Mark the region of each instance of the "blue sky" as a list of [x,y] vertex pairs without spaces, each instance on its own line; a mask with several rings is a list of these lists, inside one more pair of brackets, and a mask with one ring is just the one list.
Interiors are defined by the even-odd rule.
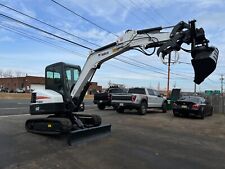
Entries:
[[[125,30],[130,29],[141,29],[162,26],[167,26],[176,24],[182,20],[187,22],[193,19],[197,19],[197,26],[205,29],[206,35],[211,44],[219,48],[220,52],[220,56],[216,70],[201,85],[197,86],[197,90],[203,91],[207,89],[211,89],[215,90],[220,89],[220,75],[225,73],[225,60],[223,54],[225,51],[225,0],[141,0],[137,1],[133,0],[109,0],[105,1],[99,0],[56,0],[88,19],[115,34],[122,35]],[[44,68],[49,64],[56,62],[62,61],[83,66],[88,55],[89,51],[85,49],[64,42],[21,25],[15,23],[4,18],[0,17],[0,70],[6,71],[11,70],[15,72],[20,71],[31,75],[44,76]],[[25,13],[57,27],[101,46],[116,41],[117,37],[99,28],[76,16],[57,5],[50,0],[0,0],[1,3]],[[140,62],[159,68],[161,72],[167,73],[167,66],[163,64],[156,54],[152,56],[148,57],[136,52],[127,52],[124,57],[119,55],[118,58],[126,60],[131,63],[138,64],[141,68],[126,64],[113,59],[104,63],[94,76],[93,81],[97,81],[101,85],[106,87],[109,81],[116,83],[124,84],[128,87],[137,86],[141,86],[165,89],[167,82],[166,75],[157,73],[155,68],[141,64],[127,58],[138,60]],[[175,86],[181,88],[185,91],[193,91],[193,69],[190,64],[176,63],[171,66],[171,71],[180,75],[171,74],[171,87]],[[44,25],[27,17],[18,14],[5,8],[0,6],[0,13],[7,15],[72,40],[95,49],[95,46]],[[24,32],[28,35],[46,41],[41,43],[22,36],[10,31],[5,28],[16,31]],[[191,59],[190,55],[180,52],[179,57],[180,62],[190,63]]]

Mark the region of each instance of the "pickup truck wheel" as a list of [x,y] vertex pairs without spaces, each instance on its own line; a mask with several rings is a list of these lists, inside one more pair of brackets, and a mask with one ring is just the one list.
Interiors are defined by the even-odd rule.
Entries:
[[167,103],[165,101],[162,105],[162,113],[166,113],[167,111]]
[[138,108],[138,113],[142,115],[145,115],[147,112],[147,103],[146,102],[142,102],[139,109]]
[[105,105],[103,104],[98,104],[98,109],[100,110],[104,110],[105,109]]
[[124,109],[122,108],[118,108],[115,110],[119,113],[124,113]]

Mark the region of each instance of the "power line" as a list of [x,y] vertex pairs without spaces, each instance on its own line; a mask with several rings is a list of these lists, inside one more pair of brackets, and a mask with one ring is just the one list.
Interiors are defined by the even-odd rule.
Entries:
[[[107,30],[100,26],[88,19],[73,11],[61,4],[54,0],[50,0],[53,2],[67,10],[71,12],[77,16],[83,19],[99,28],[105,31],[118,37],[119,36],[115,34],[110,31]],[[140,67],[140,66],[129,63],[123,60],[124,61],[117,59],[119,58],[115,58],[116,60],[129,64],[133,65],[137,67],[143,68],[144,67]],[[190,64],[192,63],[190,63],[180,61],[179,63]],[[167,24],[169,22],[164,18],[163,17],[163,16],[159,14],[162,18],[166,20]],[[132,2],[132,4],[136,6],[134,2],[131,0],[128,1]],[[179,76],[184,76],[176,73],[172,73]],[[161,72],[157,72],[159,73],[163,74]],[[138,61],[136,60],[135,60],[136,62]],[[121,4],[120,1],[119,3]],[[135,16],[137,17],[136,14]],[[145,63],[140,63],[143,64]],[[147,65],[150,66],[152,65]]]
[[[123,67],[121,67],[117,65],[109,64],[112,66],[125,71],[128,72],[132,72],[136,74],[139,74],[146,75],[146,74],[138,72],[137,72],[130,70],[126,69]],[[153,76],[156,77],[165,79],[167,78],[157,76]],[[119,61],[118,59],[117,61]],[[120,62],[121,62],[121,61],[120,60]],[[152,75],[151,74],[151,76],[152,76]]]
[[144,2],[148,5],[150,5],[151,9],[159,16],[168,24],[170,24],[170,23],[164,16],[160,14],[161,13],[157,11],[153,6],[154,5],[149,4],[152,3],[152,2],[153,1],[149,0],[151,2],[149,3],[148,4],[147,0],[144,0]]
[[[133,63],[127,61],[119,58],[114,58],[117,60],[121,61],[121,62],[129,64],[143,69],[150,70],[148,69],[147,69],[143,67]],[[158,73],[164,75],[166,75],[166,73],[159,72],[157,71],[151,70],[153,72]]]
[[[68,49],[58,45],[55,45],[55,44],[44,40],[28,34],[22,31],[17,30],[9,26],[5,26],[0,24],[0,28],[1,27],[8,31],[15,33],[19,35],[30,39],[36,41],[40,43],[47,44],[59,49],[63,49],[65,51],[78,55],[81,57],[86,58],[85,55],[83,55],[79,53]],[[115,65],[110,64],[112,65],[110,66],[116,67],[122,70],[124,70],[132,73],[132,71],[119,67]],[[125,61],[121,61],[124,63],[126,63],[137,67],[137,65],[132,64]],[[133,70],[133,73],[139,74],[137,73],[139,72],[134,72]],[[120,59],[119,61],[121,62]],[[140,68],[142,68],[141,66]]]
[[[12,20],[21,24],[29,27],[34,29],[45,33],[55,37],[66,41],[77,45],[85,48],[88,49],[92,50],[93,49],[84,46],[77,43],[64,38],[59,36],[46,31],[42,29],[38,28],[26,23],[13,18],[0,13],[0,16],[2,16],[8,19]],[[142,68],[140,65],[139,67]],[[124,60],[123,62],[125,62]],[[135,66],[137,67],[139,66]]]
[[[127,61],[119,58],[113,58],[119,61],[130,65],[144,69],[149,71],[157,73],[163,75],[168,75],[165,73],[153,70],[150,70],[146,68],[141,66]],[[177,73],[177,76],[181,76],[182,77],[176,77],[178,78],[188,80],[186,79],[190,80],[190,77],[185,77],[187,78],[183,77],[183,75],[178,75]]]
[[[39,42],[41,43],[45,43],[46,45],[46,43],[54,47],[56,47],[67,51],[68,53],[68,51],[72,53],[77,54],[82,57],[86,57],[85,56],[77,52],[72,51],[58,45],[56,45],[54,44],[39,38],[32,36],[20,31],[16,31],[15,28],[13,31],[13,28],[8,27],[10,28],[8,28],[4,26],[0,26],[8,30],[9,31],[16,33],[20,35]],[[137,67],[150,71],[164,75],[164,73],[159,72],[147,69],[138,65],[131,63],[127,61],[115,58],[113,58],[121,62]],[[188,79],[186,78],[181,78],[186,80]],[[114,67],[116,67],[115,65]],[[135,73],[137,73],[136,71]]]
[[[0,13],[0,17],[1,16],[14,21],[21,24],[29,27],[42,32],[55,37],[57,38],[71,43],[84,48],[86,49],[93,50],[90,48],[80,44],[67,39],[54,34],[44,30],[31,25],[26,23],[13,18]],[[132,64],[128,62],[123,60],[124,61],[119,60],[122,62],[126,62],[124,63]],[[156,71],[154,71],[154,72],[162,74],[164,74],[164,73]],[[144,68],[145,67],[137,66],[136,64],[136,67]],[[178,74],[176,75],[181,76],[183,75],[179,75]]]
[[[30,27],[33,28],[37,29],[37,28],[31,25],[29,25],[25,23],[12,18],[5,15],[3,15],[3,16],[13,20],[20,23],[25,24],[25,25]],[[38,28],[38,30],[41,30],[43,32],[44,31],[44,33],[46,33],[52,35],[52,33],[48,32],[47,32],[43,30],[42,30]],[[60,37],[60,39],[63,39],[64,41],[65,38]],[[44,23],[48,25],[50,24]],[[56,36],[58,37],[57,34]],[[56,27],[55,29],[57,29]],[[91,49],[90,47],[89,49]],[[140,61],[139,63],[141,63]],[[144,64],[143,62],[142,64]],[[19,12],[19,11],[18,10],[18,12]],[[0,13],[0,15],[1,15],[1,14]],[[36,21],[36,18],[35,19]],[[42,21],[41,20],[41,22],[42,22]],[[95,43],[95,45],[96,45],[96,44]],[[82,44],[82,46],[83,46],[83,45]],[[98,46],[99,46],[99,45],[98,44]],[[135,61],[136,61],[136,60],[135,59]]]
[[[137,3],[132,0],[129,0],[131,4],[135,7],[139,7],[139,5],[137,4],[135,4]],[[157,24],[159,24],[153,17],[149,16],[147,17],[149,17]],[[140,8],[144,13],[146,12],[142,9],[144,8]]]
[[61,29],[56,27],[57,26],[50,25],[50,24],[43,21],[34,17],[19,11],[13,8],[0,3],[0,6],[2,6],[15,12],[27,17],[39,22],[50,27],[62,32],[72,36],[80,40],[84,41],[88,43],[96,46],[97,45],[85,39],[73,34]]
[[[26,14],[19,11],[10,7],[0,3],[0,5],[4,7],[14,11],[18,13],[28,17],[37,21],[41,23],[51,27],[60,31],[66,33],[75,37],[89,43],[94,45],[97,46],[101,46],[96,44],[97,43],[93,43],[89,41],[88,41],[85,39],[79,37],[63,30],[49,24],[38,19]],[[150,65],[145,64],[139,61],[132,59],[131,60],[138,62],[147,66],[153,67],[154,68],[160,70],[159,68],[154,67]],[[133,4],[134,2],[130,0]],[[52,0],[55,2],[57,1]],[[163,71],[165,70],[160,69]]]
[[8,16],[1,13],[0,12],[0,16],[13,21],[23,25],[39,31],[52,36],[57,38],[68,42],[81,47],[89,50],[93,50],[92,49],[88,47],[75,42],[67,39],[65,38],[54,34],[42,29],[31,25],[24,22],[18,20],[14,18]]
[[[123,57],[128,58],[126,59],[132,60],[143,65],[156,69],[160,71],[166,72],[164,71],[166,70],[158,68],[149,64],[145,63],[142,62],[128,57],[123,55]],[[191,76],[189,76],[185,74],[180,74],[172,72],[171,73],[171,74],[179,76],[183,76],[181,77],[185,76],[190,78],[190,77],[194,78]]]
[[144,63],[140,61],[127,57],[128,56],[122,56],[128,59],[132,60],[138,63],[142,64],[146,66],[151,67],[158,70],[163,71],[164,71],[164,70],[156,67],[148,64],[146,63]]
[[[80,44],[77,43],[64,38],[51,33],[39,28],[33,26],[23,22],[10,17],[3,14],[0,14],[1,15],[4,17],[6,17],[6,18],[14,21],[24,25],[32,28],[45,33],[53,36],[66,41],[74,44],[74,43],[79,46],[83,47],[87,49],[90,49],[91,51],[91,48],[89,48]],[[161,73],[162,74],[161,72],[154,71],[157,73]],[[127,64],[131,64],[132,63],[126,62]],[[137,67],[144,68],[140,66],[139,66]],[[144,64],[144,63],[139,62],[139,63]],[[182,76],[178,74],[176,74],[179,76]],[[137,62],[136,59],[135,61]],[[124,62],[126,61],[121,61]]]
[[6,30],[17,34],[19,35],[27,38],[38,42],[40,43],[47,44],[53,47],[69,52],[80,56],[80,57],[84,57],[86,56],[80,53],[66,48],[59,45],[57,45],[48,41],[42,39],[31,35],[22,31],[16,30],[16,29],[9,26],[8,25],[6,26],[0,24],[0,28],[1,27]]
[[[147,21],[137,15],[136,16],[136,12],[135,14],[132,10],[131,13],[132,13],[134,17],[136,17],[138,22],[142,24],[143,24],[143,21],[145,23]],[[120,0],[116,0],[117,2],[118,3],[126,9],[129,10],[129,8],[127,6],[122,3],[121,2]]]
[[65,9],[70,12],[86,21],[95,26],[109,33],[115,35],[113,36],[119,37],[119,36],[112,32],[106,29],[101,26],[100,26],[92,21],[82,16],[76,12],[63,5],[58,2],[54,0],[51,0],[51,1]]
[[[22,31],[17,30],[9,26],[5,26],[0,24],[0,28],[1,27],[6,30],[17,34],[21,36],[25,37],[38,42],[41,43],[47,44],[59,49],[63,49],[65,51],[78,55],[81,57],[86,58],[86,56],[77,52],[70,50],[58,45],[55,45],[55,44],[44,40],[33,36],[26,33]],[[115,67],[119,69],[123,70],[127,72],[132,72],[137,74],[141,74],[139,73],[134,71],[128,70],[124,68],[122,68],[118,66],[112,64],[108,64],[111,65],[113,67]]]
[[[26,26],[28,26],[35,29],[51,35],[53,35],[53,36],[58,38],[58,37],[63,40],[65,40],[65,39],[65,38],[60,37],[49,32],[43,30],[39,28],[37,28],[33,26],[20,21],[15,19],[2,14],[0,14],[1,15],[7,18],[17,22]],[[143,67],[133,64],[130,63],[126,61],[117,59],[118,60],[125,63],[138,67],[143,68]],[[40,40],[38,41],[42,40],[41,41],[46,43],[47,42],[40,39],[32,37],[29,38],[32,38],[34,40]],[[154,72],[158,73],[163,74],[163,73],[155,71]],[[23,36],[27,36],[25,33]],[[67,40],[65,41],[71,42],[69,41],[66,39]],[[139,63],[141,63],[140,61]]]

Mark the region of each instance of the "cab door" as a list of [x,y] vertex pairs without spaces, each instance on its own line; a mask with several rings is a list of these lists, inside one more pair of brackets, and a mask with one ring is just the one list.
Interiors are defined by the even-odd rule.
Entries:
[[154,94],[154,91],[151,89],[147,89],[148,96],[147,94],[148,100],[148,107],[155,107],[156,103],[156,98]]
[[154,90],[153,89],[154,94],[156,97],[156,102],[155,106],[157,107],[161,107],[164,99],[163,99],[158,91]]

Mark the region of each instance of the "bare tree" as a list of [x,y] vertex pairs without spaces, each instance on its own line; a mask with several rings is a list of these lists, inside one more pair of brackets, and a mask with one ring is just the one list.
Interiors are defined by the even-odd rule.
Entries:
[[0,78],[4,77],[3,76],[3,71],[4,70],[0,69]]
[[21,77],[25,74],[23,72],[19,71],[15,71],[16,78],[17,77]]
[[13,77],[13,71],[11,70],[5,70],[7,71],[3,72],[3,77]]

